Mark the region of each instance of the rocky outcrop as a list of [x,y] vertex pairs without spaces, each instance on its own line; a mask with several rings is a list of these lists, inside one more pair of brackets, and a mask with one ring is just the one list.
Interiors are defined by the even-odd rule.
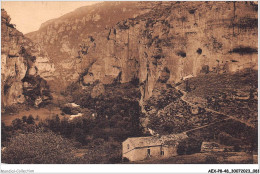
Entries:
[[72,81],[80,80],[82,85],[90,85],[98,81],[103,84],[122,83],[134,81],[140,85],[142,96],[141,102],[151,97],[157,83],[175,84],[188,77],[195,77],[200,74],[206,74],[210,72],[221,73],[231,73],[248,68],[258,69],[257,56],[257,11],[257,4],[250,2],[105,2],[89,7],[83,7],[73,12],[43,24],[40,30],[27,35],[45,48],[55,63],[60,79],[64,82],[64,86]]
[[[56,19],[53,19],[42,24],[39,30],[25,35],[36,43],[40,45],[47,51],[48,55],[55,64],[55,69],[58,77],[59,84],[62,84],[58,88],[66,87],[70,82],[78,79],[80,73],[82,68],[87,68],[81,66],[79,60],[75,57],[78,57],[79,45],[83,50],[83,54],[88,52],[87,48],[80,44],[90,35],[96,33],[103,32],[107,28],[114,26],[117,22],[128,18],[132,18],[144,13],[150,9],[144,9],[144,7],[138,2],[104,2],[89,6],[79,8],[74,11]],[[119,70],[115,69],[111,72],[112,76]],[[105,64],[99,60],[95,66],[98,68],[98,63]],[[110,73],[107,77],[110,78]],[[93,41],[93,38],[90,39]]]
[[[28,101],[32,104],[38,99],[37,103],[39,104],[39,100],[47,100],[50,99],[48,86],[46,80],[51,80],[53,77],[54,65],[50,63],[50,62],[46,56],[46,54],[38,45],[34,45],[30,40],[24,37],[22,33],[15,29],[15,25],[10,23],[11,19],[3,8],[1,11],[1,33],[1,63],[2,67],[1,72],[1,86],[2,106],[6,107],[14,104],[21,103]],[[28,95],[29,92],[33,93],[34,97],[32,95]]]
[[[253,3],[241,2],[157,2],[151,3],[152,10],[135,18],[124,20],[105,31],[86,37],[85,41],[81,43],[78,59],[84,73],[84,82],[91,83],[98,80],[105,84],[110,84],[117,80],[123,83],[135,80],[139,82],[142,95],[142,101],[148,99],[152,94],[156,83],[165,83],[172,84],[177,83],[186,77],[194,77],[201,73],[207,73],[211,72],[220,73],[233,73],[248,68],[257,69],[258,65],[257,58],[257,5]],[[88,67],[86,72],[84,67]]]

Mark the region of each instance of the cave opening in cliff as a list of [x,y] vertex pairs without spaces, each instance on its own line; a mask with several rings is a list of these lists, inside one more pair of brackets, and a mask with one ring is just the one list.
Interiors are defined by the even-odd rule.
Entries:
[[197,51],[198,54],[202,54],[202,49],[200,48],[198,48]]
[[182,51],[179,51],[177,54],[177,55],[182,57],[183,58],[187,57],[186,56],[186,53]]

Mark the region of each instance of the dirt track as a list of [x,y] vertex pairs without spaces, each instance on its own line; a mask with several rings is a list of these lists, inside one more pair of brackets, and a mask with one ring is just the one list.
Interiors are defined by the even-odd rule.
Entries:
[[[229,118],[223,120],[225,120],[232,119],[240,122],[250,127],[254,128],[254,124],[253,126],[252,124],[245,121],[237,118],[233,116],[225,114],[226,113],[222,113],[208,108],[204,108],[206,111],[214,113],[223,115]],[[187,94],[188,93],[182,90],[178,88],[180,87],[178,86],[175,88],[180,91],[182,94],[183,92],[183,96],[181,98],[182,100],[191,106],[196,106],[196,105],[186,100],[185,98]],[[201,128],[209,126],[218,122],[213,122],[215,123],[211,123],[207,125],[203,126],[190,130],[188,131],[190,131]],[[217,121],[220,122],[222,121]]]

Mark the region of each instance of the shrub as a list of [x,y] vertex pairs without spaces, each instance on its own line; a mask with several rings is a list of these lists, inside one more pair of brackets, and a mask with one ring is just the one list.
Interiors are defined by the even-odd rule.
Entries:
[[205,160],[205,164],[217,164],[218,162],[216,157],[212,156],[207,156]]
[[63,113],[71,115],[72,114],[71,109],[70,107],[63,107],[62,110]]
[[27,118],[28,117],[24,116],[22,118],[23,123],[26,123],[27,122]]
[[37,128],[38,127],[34,124],[24,124],[21,129],[21,133],[27,133],[31,132],[32,134],[32,132],[36,132]]
[[182,141],[179,143],[177,153],[181,155],[186,154],[188,154],[199,153],[201,149],[201,146],[202,142],[193,138],[188,138],[190,139],[186,139]]
[[10,134],[8,130],[8,128],[2,121],[1,126],[1,142],[3,147],[3,143],[7,141],[10,136]]
[[85,142],[85,136],[86,136],[83,129],[77,128],[75,128],[72,134],[72,135],[75,139],[77,141],[84,144]]
[[180,52],[177,52],[177,55],[182,57],[183,58],[187,57],[186,56],[186,53],[182,51],[178,51]]
[[16,119],[12,121],[12,126],[14,130],[17,130],[22,128],[22,124],[23,124],[21,119],[17,118]]
[[47,127],[51,130],[56,133],[60,131],[60,127],[61,127],[60,123],[60,119],[58,115],[57,115],[51,119],[47,119],[46,122],[46,127]]
[[56,164],[73,163],[74,157],[72,151],[74,148],[73,144],[67,140],[51,132],[38,132],[36,133],[20,134],[15,137],[11,138],[10,142],[7,144],[6,149],[2,154],[2,162],[10,164]]
[[122,160],[121,156],[116,156],[109,158],[109,163],[112,164],[117,164],[122,162]]
[[29,115],[27,119],[27,124],[34,124],[35,123],[34,119],[32,115]]
[[237,143],[234,147],[234,151],[237,152],[241,151],[241,148]]
[[128,163],[130,160],[128,158],[124,157],[122,161],[125,163]]
[[210,73],[209,72],[209,66],[208,65],[204,65],[203,67],[202,65],[202,68],[200,72],[206,74]]
[[62,107],[62,112],[69,115],[75,115],[79,113],[79,109],[77,108],[73,108],[65,106],[66,107]]
[[112,139],[108,140],[110,141],[105,141],[101,139],[96,139],[88,144],[88,150],[84,156],[85,161],[87,161],[84,163],[95,163],[93,164],[100,163],[121,163],[121,143],[117,142]]
[[130,82],[132,84],[135,86],[137,86],[138,85],[140,80],[139,79],[138,77],[133,77]]

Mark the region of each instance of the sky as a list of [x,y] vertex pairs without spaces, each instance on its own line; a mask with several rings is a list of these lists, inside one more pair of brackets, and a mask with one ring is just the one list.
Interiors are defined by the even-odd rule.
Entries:
[[16,28],[24,34],[34,31],[38,30],[41,24],[51,19],[53,19],[59,17],[76,9],[83,6],[91,5],[96,3],[98,2],[90,1],[37,1],[2,1],[1,4],[1,8],[4,8],[7,12],[11,18],[11,23],[16,25]]

